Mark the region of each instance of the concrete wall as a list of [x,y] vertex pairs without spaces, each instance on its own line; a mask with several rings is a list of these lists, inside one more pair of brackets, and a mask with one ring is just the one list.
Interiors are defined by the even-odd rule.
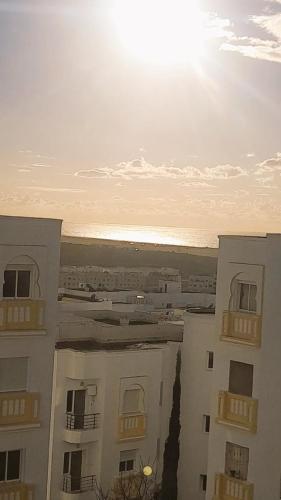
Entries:
[[207,314],[196,314],[186,313],[183,343],[181,347],[182,359],[181,385],[182,389],[181,398],[181,423],[180,446],[180,457],[178,475],[179,500],[200,500],[205,498],[205,493],[200,488],[200,474],[207,474],[208,448],[209,435],[204,431],[203,420],[203,415],[210,415],[211,395],[211,389],[213,374],[213,370],[208,369],[207,362],[208,351],[213,351],[215,330],[214,325],[215,315]]

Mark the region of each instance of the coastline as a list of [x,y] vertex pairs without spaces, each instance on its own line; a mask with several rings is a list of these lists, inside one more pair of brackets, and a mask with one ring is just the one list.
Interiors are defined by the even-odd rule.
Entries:
[[136,251],[140,250],[145,251],[158,251],[170,253],[187,254],[201,256],[212,257],[217,258],[218,254],[218,248],[208,247],[199,247],[179,245],[174,245],[159,243],[142,243],[130,241],[104,239],[75,236],[70,236],[62,234],[61,239],[61,243],[73,244],[89,246],[109,246],[117,248],[135,248]]

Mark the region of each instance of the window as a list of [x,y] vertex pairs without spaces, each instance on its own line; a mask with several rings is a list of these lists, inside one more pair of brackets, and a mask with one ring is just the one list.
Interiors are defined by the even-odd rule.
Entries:
[[243,395],[248,397],[252,397],[253,385],[253,365],[236,361],[230,360],[229,383],[229,393]]
[[203,415],[203,428],[205,433],[209,433],[210,429],[210,415]]
[[207,351],[207,369],[212,370],[214,365],[214,353],[211,351]]
[[225,473],[230,476],[242,480],[246,481],[248,473],[249,453],[249,449],[230,442],[226,442],[225,466]]
[[256,301],[257,287],[255,284],[245,283],[240,283],[240,291],[239,304],[239,308],[241,311],[256,312]]
[[27,387],[27,378],[28,362],[28,358],[0,358],[0,392],[25,391]]
[[136,455],[136,450],[126,450],[120,452],[119,471],[120,472],[126,472],[133,471],[135,467]]
[[200,490],[205,492],[207,488],[207,475],[205,474],[201,474],[200,477]]
[[20,454],[21,454],[20,450],[14,450],[8,451],[0,452],[0,481],[11,481],[20,479]]
[[124,391],[123,402],[123,413],[130,413],[137,412],[139,411],[140,403],[140,396],[141,390],[139,389],[130,389]]
[[17,297],[22,298],[30,296],[30,291],[31,271],[25,270],[6,270],[4,273],[3,297]]

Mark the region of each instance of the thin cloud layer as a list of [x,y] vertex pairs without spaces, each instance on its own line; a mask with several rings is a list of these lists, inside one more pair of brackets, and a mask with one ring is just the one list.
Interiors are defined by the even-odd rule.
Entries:
[[102,167],[98,169],[81,170],[73,174],[77,177],[94,178],[102,178],[106,179],[113,178],[121,178],[125,180],[140,179],[155,179],[159,178],[168,179],[195,179],[210,180],[215,179],[224,180],[248,174],[240,167],[227,164],[225,165],[219,165],[212,167],[198,168],[193,166],[177,167],[171,164],[167,164],[155,165],[146,161],[143,157],[126,162],[121,162],[115,167]]

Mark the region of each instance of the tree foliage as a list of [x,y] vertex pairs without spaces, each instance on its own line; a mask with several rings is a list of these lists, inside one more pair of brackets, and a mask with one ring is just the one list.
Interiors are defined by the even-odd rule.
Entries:
[[177,473],[179,457],[179,438],[181,425],[180,424],[180,406],[181,386],[180,382],[181,362],[181,354],[178,350],[177,356],[175,382],[174,380],[173,393],[173,403],[169,425],[169,434],[165,444],[163,469],[161,495],[161,500],[177,500]]

